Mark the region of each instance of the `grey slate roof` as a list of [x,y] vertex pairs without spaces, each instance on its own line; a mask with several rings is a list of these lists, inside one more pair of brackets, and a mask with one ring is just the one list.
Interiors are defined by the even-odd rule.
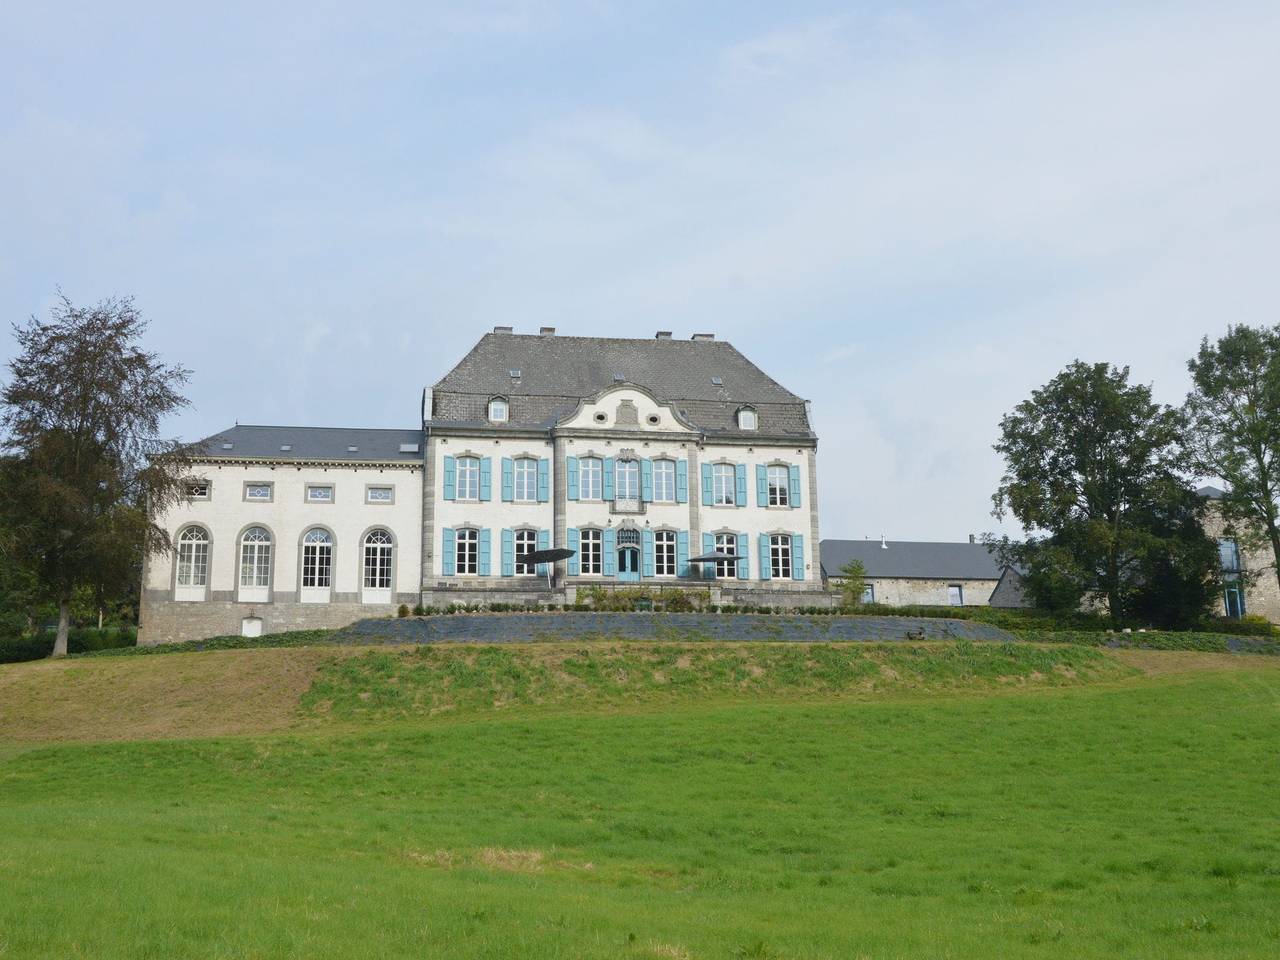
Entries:
[[[509,398],[511,426],[545,428],[576,408],[580,400],[624,383],[644,387],[664,402],[670,402],[693,423],[711,434],[812,436],[804,401],[777,383],[727,342],[527,335],[491,333],[484,335],[471,351],[433,388],[432,421],[456,424],[485,424],[487,400],[494,395]],[[745,404],[757,408],[760,430],[745,434],[736,429],[736,411]]]
[[999,580],[1003,571],[996,556],[983,544],[936,542],[887,541],[887,548],[882,548],[880,540],[846,540],[824,539],[820,545],[821,565],[825,576],[839,576],[840,569],[853,559],[862,560],[868,578],[904,578],[950,580],[976,579]]
[[1215,486],[1209,485],[1200,487],[1196,492],[1199,496],[1205,499],[1214,500],[1221,500],[1225,495],[1225,491]]
[[[225,458],[267,459],[293,461],[420,462],[424,459],[422,430],[237,425],[200,441],[196,446],[207,456]],[[412,444],[416,448],[411,452],[400,452],[401,444]],[[281,450],[282,446],[290,446],[290,450]]]

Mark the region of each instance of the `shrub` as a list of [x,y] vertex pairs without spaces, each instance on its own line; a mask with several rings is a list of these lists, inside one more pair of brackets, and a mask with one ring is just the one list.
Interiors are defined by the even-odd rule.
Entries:
[[[75,627],[70,630],[68,636],[68,653],[75,654],[135,647],[138,638],[136,626],[99,628]],[[44,659],[52,653],[55,635],[50,631],[39,631],[34,633],[10,637],[0,637],[0,663],[10,663]]]
[[410,607],[406,604],[400,604],[397,610],[397,618],[406,618],[410,616]]

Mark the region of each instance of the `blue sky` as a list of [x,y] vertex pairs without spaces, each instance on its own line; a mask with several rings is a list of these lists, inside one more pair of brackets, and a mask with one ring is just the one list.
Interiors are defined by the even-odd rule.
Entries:
[[189,439],[241,422],[410,427],[420,394],[494,324],[619,336],[715,331],[813,403],[818,431],[823,536],[952,539],[998,527],[988,512],[1001,465],[991,448],[1000,415],[1075,357],[1125,363],[1165,401],[1180,401],[1197,341],[1231,323],[1280,323],[1280,131],[1273,102],[1280,87],[1280,6],[1274,3],[492,3],[455,4],[216,4],[194,13],[175,5],[9,4],[0,44],[0,313],[13,321],[47,310],[58,286],[78,302],[129,292],[151,320],[153,348],[193,369],[192,408],[172,428]]

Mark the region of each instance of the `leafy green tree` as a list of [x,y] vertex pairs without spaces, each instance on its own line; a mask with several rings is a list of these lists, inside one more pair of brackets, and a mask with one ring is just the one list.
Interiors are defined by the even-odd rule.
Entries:
[[1269,547],[1274,575],[1280,583],[1280,418],[1280,327],[1262,329],[1233,325],[1215,344],[1204,338],[1197,356],[1188,364],[1194,384],[1185,405],[1190,425],[1190,447],[1198,472],[1221,478],[1229,487],[1219,504],[1225,522],[1238,540],[1250,548]]
[[864,591],[866,575],[865,566],[861,560],[854,558],[847,562],[839,571],[841,577],[844,578],[841,585],[842,605],[847,608],[855,608],[861,605]]
[[[1179,410],[1153,402],[1149,386],[1129,384],[1129,369],[1076,361],[1001,420],[1001,437],[994,448],[1005,457],[1006,470],[993,501],[997,518],[1011,513],[1030,534],[1022,544],[1004,544],[1001,559],[1026,571],[1026,587],[1037,605],[1065,610],[1096,599],[1104,601],[1112,618],[1119,621],[1147,613],[1176,581],[1214,584],[1217,564],[1208,559],[1212,541],[1205,535],[1196,510],[1203,507],[1182,477],[1184,418]],[[1209,603],[1203,590],[1196,590],[1188,605],[1200,607],[1193,615],[1182,609],[1176,616],[1195,620]]]
[[162,418],[187,404],[179,390],[187,382],[187,370],[166,364],[137,345],[147,326],[130,299],[109,299],[89,308],[78,307],[63,296],[46,323],[34,318],[13,327],[19,351],[9,365],[10,378],[0,391],[0,443],[9,455],[2,464],[0,511],[13,561],[33,579],[38,595],[58,605],[58,629],[52,654],[65,655],[73,597],[85,587],[98,597],[118,595],[135,581],[143,553],[170,548],[168,534],[149,519],[148,508],[160,514],[178,499],[189,463],[184,446],[159,436]]

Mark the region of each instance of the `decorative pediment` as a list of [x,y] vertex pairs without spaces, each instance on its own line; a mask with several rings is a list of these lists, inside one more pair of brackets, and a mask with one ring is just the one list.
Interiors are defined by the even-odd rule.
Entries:
[[620,384],[592,397],[582,400],[574,411],[560,419],[557,426],[562,428],[610,431],[615,430],[672,434],[696,433],[697,429],[672,405],[660,401],[645,388],[631,384]]

